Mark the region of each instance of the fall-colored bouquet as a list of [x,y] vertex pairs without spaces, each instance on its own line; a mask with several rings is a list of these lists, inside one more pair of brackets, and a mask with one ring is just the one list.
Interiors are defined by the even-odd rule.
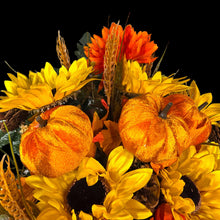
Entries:
[[[61,67],[55,69],[48,61],[39,72],[30,71],[28,76],[13,70],[15,74],[8,73],[9,80],[5,80],[5,89],[0,97],[0,151],[8,153],[3,155],[0,164],[0,219],[36,220],[119,220],[144,219],[157,220],[220,219],[220,152],[219,148],[220,104],[212,103],[212,93],[201,94],[196,82],[185,77],[176,78],[176,73],[166,76],[160,72],[160,64],[165,53],[160,58],[156,57],[157,45],[151,39],[151,35],[145,31],[136,32],[131,25],[122,26],[118,23],[112,23],[109,28],[103,27],[101,35],[90,35],[87,31],[77,44],[76,59],[72,63],[64,40],[58,32],[56,48]],[[157,65],[153,65],[156,59]]]

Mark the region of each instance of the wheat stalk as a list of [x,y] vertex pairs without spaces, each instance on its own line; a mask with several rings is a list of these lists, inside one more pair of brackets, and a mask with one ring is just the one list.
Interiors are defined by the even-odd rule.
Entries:
[[69,69],[71,65],[70,60],[69,53],[67,48],[63,37],[61,37],[60,32],[59,30],[58,33],[56,48],[57,54],[57,55],[60,61],[60,64],[66,67],[68,71],[68,69]]
[[113,84],[114,80],[115,73],[117,61],[117,57],[119,45],[119,41],[120,37],[117,33],[118,25],[120,24],[117,24],[112,30],[107,39],[106,44],[104,59],[104,70],[103,74],[104,80],[104,90],[107,97],[107,104],[110,105],[110,101],[111,97]]

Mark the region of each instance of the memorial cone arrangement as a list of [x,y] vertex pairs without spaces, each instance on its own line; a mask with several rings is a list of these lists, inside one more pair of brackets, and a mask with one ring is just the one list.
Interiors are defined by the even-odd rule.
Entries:
[[136,31],[130,24],[123,27],[118,23],[113,23],[108,27],[103,27],[101,35],[85,33],[77,44],[76,60],[72,61],[63,37],[58,33],[56,48],[61,67],[53,67],[48,61],[39,72],[30,71],[28,76],[16,71],[7,74],[10,79],[4,81],[5,87],[0,98],[0,152],[10,152],[3,155],[0,164],[0,218],[20,220],[79,220],[121,220],[144,219],[157,220],[220,219],[220,152],[219,147],[220,103],[212,103],[212,93],[201,94],[195,81],[186,76],[178,78],[178,74],[172,73],[166,77],[160,70],[160,64],[164,55],[156,57],[158,47],[147,31]]

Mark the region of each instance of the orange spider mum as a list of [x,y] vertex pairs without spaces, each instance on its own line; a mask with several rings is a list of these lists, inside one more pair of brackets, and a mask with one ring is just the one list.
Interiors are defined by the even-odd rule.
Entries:
[[157,50],[158,46],[152,41],[150,41],[151,35],[145,31],[136,33],[131,25],[127,25],[123,31],[122,26],[115,23],[112,23],[109,29],[105,27],[102,30],[102,37],[95,35],[91,38],[91,43],[84,47],[84,51],[89,60],[95,64],[95,70],[99,73],[103,72],[104,64],[104,59],[106,43],[109,35],[113,30],[117,29],[117,34],[119,35],[118,56],[120,52],[120,57],[121,59],[124,55],[127,60],[134,60],[140,63],[152,63],[156,58],[152,54]]

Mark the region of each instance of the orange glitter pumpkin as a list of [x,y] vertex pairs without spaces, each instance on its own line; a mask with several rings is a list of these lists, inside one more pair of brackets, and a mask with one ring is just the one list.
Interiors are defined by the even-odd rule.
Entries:
[[20,157],[25,166],[34,174],[41,175],[48,177],[56,177],[75,169],[86,155],[92,151],[95,152],[93,143],[92,145],[93,133],[90,121],[87,115],[77,107],[68,105],[53,108],[43,113],[34,120],[29,126],[27,131],[23,134],[22,133],[20,148]]
[[[206,115],[206,114],[200,111],[204,106],[202,105],[198,107],[195,104],[193,100],[189,96],[181,94],[174,94],[168,96],[164,98],[164,103],[165,105],[172,101],[173,105],[173,106],[171,110],[170,109],[170,114],[174,114],[174,115],[182,117],[187,124],[188,125],[191,139],[191,145],[198,145],[206,141],[210,135],[212,127],[211,122],[207,116]],[[205,105],[208,103],[204,103]]]
[[158,169],[171,165],[177,158],[189,145],[189,130],[187,124],[182,118],[172,114],[169,112],[173,107],[171,101],[168,105],[164,105],[162,96],[149,93],[129,100],[123,107],[119,121],[119,131],[124,147],[133,154],[140,160],[144,162],[152,162],[154,170],[158,171]]

